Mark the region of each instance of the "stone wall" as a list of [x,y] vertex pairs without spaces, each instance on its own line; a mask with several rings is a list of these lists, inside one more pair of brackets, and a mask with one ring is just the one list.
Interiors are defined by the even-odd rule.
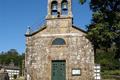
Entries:
[[[61,15],[60,13],[59,17],[57,16],[51,15],[51,4],[53,0],[48,0],[48,14],[46,18],[46,24],[42,28],[37,31],[26,35],[26,54],[25,59],[26,74],[27,80],[51,80],[51,69],[52,71],[51,64],[52,60],[65,60],[66,62],[66,80],[93,80],[94,76],[94,55],[93,46],[92,46],[90,41],[85,37],[86,35],[85,31],[82,30],[77,28],[78,27],[73,26],[73,22],[71,6],[72,4],[71,0],[67,0],[68,2],[68,15]],[[52,41],[56,39],[56,38],[60,38],[64,39],[66,44],[64,45],[52,45]],[[75,68],[80,68],[81,72],[81,75],[79,76],[73,76],[72,73],[72,69],[74,69]],[[61,4],[62,0],[57,0],[58,4],[58,12],[61,12]]]
[[[30,75],[31,79],[32,80],[51,80],[51,61],[54,60],[66,60],[66,66],[67,64],[66,71],[66,80],[93,80],[94,68],[94,55],[93,48],[89,40],[85,37],[85,33],[84,33],[73,28],[71,28],[71,32],[67,33],[52,33],[48,34],[50,29],[48,28],[44,31],[48,31],[44,33],[41,33],[43,32],[38,33],[33,36],[31,36],[27,37],[27,41],[26,46],[27,44],[26,53],[26,61],[27,73]],[[52,41],[56,38],[62,38],[66,41],[66,45],[58,46],[52,45]],[[72,69],[74,68],[80,68],[81,70],[81,76],[72,76]]]
[[0,80],[9,80],[9,78],[8,73],[3,72],[5,73],[0,73]]

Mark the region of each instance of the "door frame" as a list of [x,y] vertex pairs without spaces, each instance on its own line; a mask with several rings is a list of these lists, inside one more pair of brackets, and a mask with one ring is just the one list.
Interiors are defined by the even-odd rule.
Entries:
[[64,62],[65,66],[65,71],[64,69],[65,74],[64,72],[65,78],[65,80],[66,80],[66,60],[52,60],[51,63],[51,80],[53,80],[53,69],[52,65],[53,67],[53,62]]

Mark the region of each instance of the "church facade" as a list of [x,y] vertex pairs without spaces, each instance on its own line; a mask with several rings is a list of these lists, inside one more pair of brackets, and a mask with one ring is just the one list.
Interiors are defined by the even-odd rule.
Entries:
[[39,27],[41,28],[34,32],[27,32],[26,35],[26,51],[25,60],[26,76],[27,80],[94,80],[94,52],[93,47],[91,43],[86,37],[86,32],[79,28],[73,25],[73,21],[72,12],[71,8],[72,2],[71,0],[48,0],[48,13],[46,17],[46,23],[42,26]]

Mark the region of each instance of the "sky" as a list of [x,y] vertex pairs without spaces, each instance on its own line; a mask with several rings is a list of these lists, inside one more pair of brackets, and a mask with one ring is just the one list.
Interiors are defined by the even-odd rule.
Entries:
[[[33,27],[31,28],[35,29],[39,27],[36,25],[43,23],[47,14],[47,0],[0,0],[0,52],[4,51],[5,52],[11,49],[15,49],[20,53],[24,53],[25,51],[25,38],[24,33],[25,35],[28,26]],[[73,14],[74,24],[82,29],[86,30],[86,25],[90,24],[92,12],[90,11],[89,6],[89,2],[85,3],[84,5],[80,5],[79,2],[79,0],[72,0],[72,10]]]

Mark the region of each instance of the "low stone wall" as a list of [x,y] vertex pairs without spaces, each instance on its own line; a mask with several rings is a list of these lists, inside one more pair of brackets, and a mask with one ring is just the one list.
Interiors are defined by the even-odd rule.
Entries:
[[0,73],[0,80],[9,80],[9,78],[8,73]]

